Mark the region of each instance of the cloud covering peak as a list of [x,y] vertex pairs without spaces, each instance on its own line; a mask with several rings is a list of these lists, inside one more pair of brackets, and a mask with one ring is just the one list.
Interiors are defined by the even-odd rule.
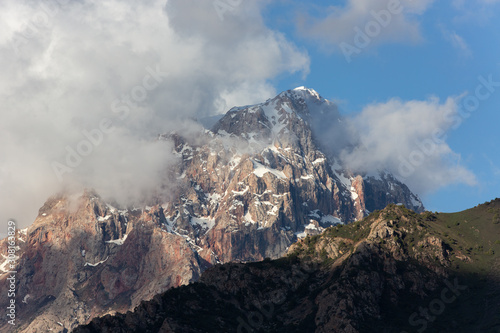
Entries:
[[267,28],[260,17],[259,2],[245,2],[225,13],[223,21],[210,1],[197,0],[99,1],[88,0],[35,2],[26,0],[5,0],[0,5],[0,58],[6,66],[0,79],[0,100],[2,107],[2,120],[0,124],[0,154],[4,157],[0,163],[0,219],[16,218],[22,227],[32,223],[37,210],[48,196],[66,188],[92,187],[106,195],[120,196],[125,193],[124,202],[132,202],[147,193],[160,191],[157,180],[164,177],[165,168],[176,161],[166,143],[154,140],[158,134],[181,129],[189,130],[196,126],[189,120],[217,113],[235,104],[255,103],[276,94],[269,80],[283,73],[309,72],[309,57],[280,33]]

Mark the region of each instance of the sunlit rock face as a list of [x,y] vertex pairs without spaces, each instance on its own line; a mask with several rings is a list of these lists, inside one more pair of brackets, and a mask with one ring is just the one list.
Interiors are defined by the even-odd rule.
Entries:
[[182,159],[178,172],[183,189],[177,199],[165,207],[165,215],[172,229],[196,239],[198,245],[212,249],[221,261],[248,261],[279,257],[298,237],[319,232],[332,224],[345,223],[361,219],[370,211],[383,208],[390,203],[399,203],[418,212],[423,210],[422,202],[408,188],[389,173],[382,171],[375,175],[357,174],[341,164],[340,158],[330,151],[324,142],[320,143],[321,134],[314,131],[325,127],[317,124],[342,121],[335,104],[324,99],[313,90],[302,87],[284,92],[262,104],[232,109],[197,140],[188,140],[179,135],[172,135],[164,137],[175,142],[176,151]]
[[[168,200],[159,200],[143,207],[120,207],[104,200],[96,193],[89,191],[75,197],[60,195],[49,199],[41,209],[33,225],[19,233],[18,268],[16,277],[19,332],[64,332],[105,313],[132,309],[140,303],[170,288],[197,281],[203,271],[216,263],[253,261],[282,256],[294,242],[308,234],[320,234],[327,226],[359,220],[371,211],[384,208],[388,203],[400,203],[418,212],[423,211],[422,203],[406,186],[389,173],[365,174],[357,173],[342,163],[337,151],[322,139],[325,128],[339,128],[331,125],[342,121],[335,104],[324,99],[313,90],[302,87],[284,92],[262,104],[231,109],[210,129],[188,138],[178,132],[162,135],[159,140],[170,140],[180,161],[173,170],[166,170],[175,186]],[[0,258],[2,270],[0,292],[7,294],[5,258]],[[6,318],[0,319],[0,329],[8,326]],[[0,306],[7,306],[7,300],[1,299]],[[7,246],[4,239],[0,245]]]

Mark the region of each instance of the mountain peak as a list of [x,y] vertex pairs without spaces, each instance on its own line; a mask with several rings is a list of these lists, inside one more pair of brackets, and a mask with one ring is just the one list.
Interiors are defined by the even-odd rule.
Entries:
[[292,91],[296,93],[305,93],[320,100],[322,100],[323,99],[318,92],[313,89],[305,87],[306,86],[301,86],[293,89]]
[[264,137],[275,137],[288,131],[294,129],[298,129],[297,124],[301,123],[299,127],[308,126],[307,124],[311,118],[326,116],[330,116],[334,113],[339,117],[336,105],[320,96],[315,90],[303,86],[284,91],[263,103],[232,108],[213,126],[212,131],[219,134],[233,134],[237,136],[245,137],[249,135],[253,137],[257,134]]
[[318,92],[313,89],[303,86],[301,86],[296,88],[285,91],[276,96],[280,98],[285,97],[291,98],[293,100],[300,100],[317,102],[324,103],[326,102],[331,103],[322,97]]

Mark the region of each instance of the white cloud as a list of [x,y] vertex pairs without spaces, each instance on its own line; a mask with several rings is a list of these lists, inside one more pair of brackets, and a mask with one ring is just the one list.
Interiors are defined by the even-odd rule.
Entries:
[[369,47],[391,42],[408,42],[413,43],[421,41],[420,25],[416,17],[423,14],[435,0],[422,0],[418,1],[406,0],[373,1],[369,0],[348,0],[344,7],[332,6],[320,9],[327,14],[320,18],[305,14],[299,17],[297,26],[300,33],[305,36],[321,43],[325,48],[338,51],[341,43],[347,43],[356,47],[356,36],[359,35],[358,31],[369,34]]
[[457,11],[456,15],[453,19],[454,23],[462,24],[466,23],[468,24],[473,23],[478,25],[483,26],[489,22],[493,19],[496,19],[496,13],[493,7],[500,3],[500,0],[476,0],[472,1],[458,0],[453,0],[452,5]]
[[451,32],[448,36],[453,46],[458,49],[469,55],[470,55],[471,51],[470,51],[469,47],[463,38],[455,32]]
[[455,183],[476,184],[476,179],[473,173],[460,165],[460,155],[454,152],[446,142],[446,133],[454,126],[458,111],[457,103],[460,98],[449,98],[442,104],[436,97],[425,101],[410,101],[404,102],[397,99],[392,99],[387,102],[370,105],[364,108],[362,112],[350,120],[350,129],[354,139],[361,143],[354,149],[343,151],[342,157],[344,163],[355,170],[367,172],[375,172],[379,170],[386,170],[391,172],[404,182],[413,190],[423,195],[444,186]]
[[[91,0],[75,1],[53,0],[44,2],[5,0],[0,3],[0,58],[5,65],[0,80],[0,102],[2,106],[2,120],[0,124],[0,203],[0,221],[15,217],[21,226],[29,225],[46,198],[64,188],[84,185],[95,188],[105,195],[117,196],[127,203],[159,190],[158,180],[164,176],[165,168],[176,160],[169,154],[170,148],[153,140],[158,133],[194,127],[187,119],[221,112],[220,106],[259,102],[276,93],[267,80],[284,73],[308,72],[309,59],[306,53],[298,49],[282,35],[265,27],[260,14],[260,1],[243,3],[220,19],[211,1],[200,0],[96,1]],[[69,173],[63,173],[63,183],[59,182],[50,163],[55,161],[65,164],[68,147],[76,150],[87,139],[82,131],[94,131],[105,117],[113,119],[113,132],[104,135],[100,144],[90,146],[92,151]],[[157,70],[157,81],[150,75]]]
[[467,58],[473,57],[472,56],[472,52],[464,38],[462,37],[454,31],[450,31],[445,28],[446,27],[441,26],[441,32],[443,36],[444,39],[452,45],[455,49],[459,51],[461,56]]

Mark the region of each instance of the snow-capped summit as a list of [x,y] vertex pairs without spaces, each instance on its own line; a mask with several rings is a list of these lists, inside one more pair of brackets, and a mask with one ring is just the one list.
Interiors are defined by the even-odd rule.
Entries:
[[[18,252],[23,264],[19,267],[17,276],[25,294],[32,294],[27,305],[19,309],[19,317],[30,318],[19,331],[27,332],[55,330],[61,326],[72,327],[104,312],[131,310],[142,300],[171,287],[195,281],[204,269],[220,262],[263,260],[282,256],[297,239],[307,235],[320,233],[327,227],[360,219],[373,210],[384,208],[388,203],[400,203],[419,212],[423,210],[421,202],[405,185],[389,174],[359,174],[340,164],[338,157],[326,150],[329,142],[320,144],[320,134],[327,131],[341,119],[335,104],[321,97],[316,91],[302,87],[281,93],[261,104],[232,108],[209,130],[203,131],[195,138],[175,134],[161,135],[160,139],[172,141],[179,163],[165,172],[178,185],[167,200],[136,208],[117,208],[91,192],[81,197],[76,211],[68,198],[58,197],[47,200],[34,224],[28,229]],[[54,313],[64,313],[66,319],[60,324],[51,319]]]
[[248,139],[252,138],[256,140],[279,138],[292,132],[299,137],[303,137],[305,132],[310,132],[309,126],[315,122],[325,122],[338,121],[340,118],[337,107],[335,104],[321,97],[315,90],[303,87],[299,87],[292,90],[285,91],[270,99],[263,103],[248,106],[238,107],[234,107],[213,126],[212,132],[224,135],[227,134]]
[[292,90],[288,90],[287,92],[295,93],[296,94],[300,94],[304,97],[311,97],[315,98],[319,100],[324,100],[319,94],[318,92],[317,92],[313,89],[308,88],[304,86],[300,86],[300,87],[295,88]]
[[[324,134],[329,131],[338,130],[342,119],[336,104],[323,98],[314,90],[303,86],[281,93],[263,103],[249,106],[233,108],[215,124],[212,130],[217,136],[233,136],[247,141],[255,146],[253,153],[266,155],[260,158],[260,164],[279,171],[285,170],[290,163],[295,179],[307,180],[327,186],[325,182],[335,184],[335,192],[337,212],[327,209],[324,213],[331,214],[346,221],[362,218],[367,212],[382,208],[389,203],[401,203],[417,211],[423,211],[423,206],[418,197],[392,175],[382,171],[376,175],[357,174],[347,166],[339,164],[340,158],[327,148],[329,144],[337,144],[333,142],[324,142]],[[266,147],[271,147],[273,156],[267,156]],[[319,173],[318,168],[327,170]],[[295,174],[301,175],[298,179]]]

